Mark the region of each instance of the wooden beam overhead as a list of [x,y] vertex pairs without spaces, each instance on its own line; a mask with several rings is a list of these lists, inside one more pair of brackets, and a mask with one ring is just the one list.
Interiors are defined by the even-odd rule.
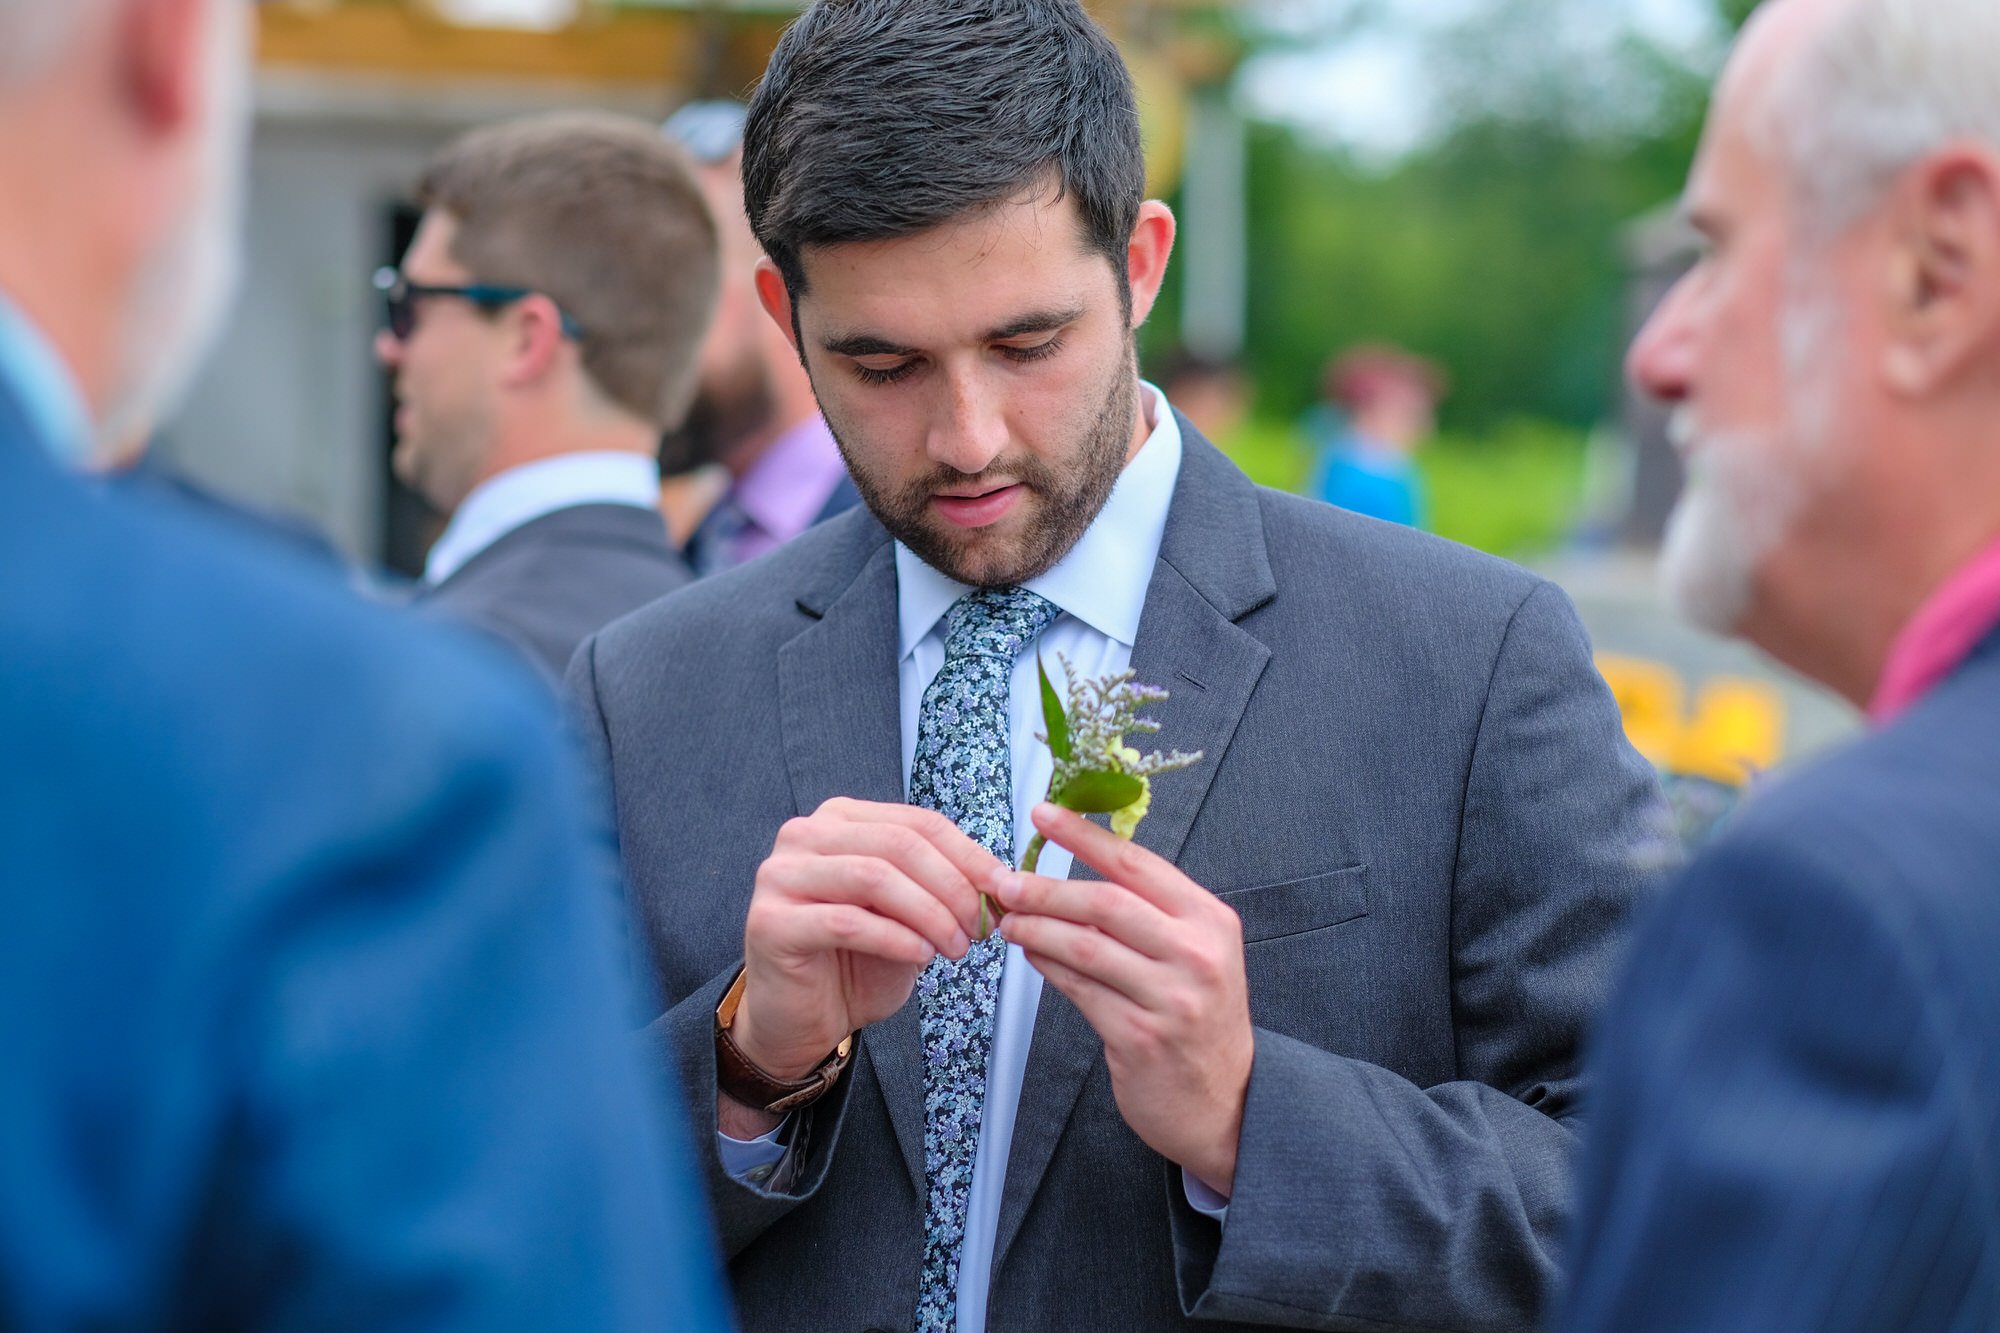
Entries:
[[265,67],[434,80],[517,78],[575,83],[643,84],[704,92],[743,88],[756,78],[786,19],[781,13],[725,14],[681,10],[588,8],[580,21],[555,32],[466,27],[448,23],[414,3],[271,3],[263,8],[259,60]]

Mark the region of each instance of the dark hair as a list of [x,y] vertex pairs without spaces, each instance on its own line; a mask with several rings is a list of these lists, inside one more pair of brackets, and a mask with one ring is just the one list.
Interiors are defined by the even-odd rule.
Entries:
[[699,347],[715,308],[719,282],[718,234],[685,152],[644,122],[606,115],[554,113],[478,129],[448,146],[431,161],[416,190],[420,206],[450,215],[457,223],[451,255],[481,282],[525,287],[546,294],[582,326],[582,364],[591,381],[616,405],[663,430],[682,421],[696,389]]
[[1110,258],[1127,301],[1126,254],[1145,191],[1145,166],[1132,80],[1115,44],[1075,0],[818,0],[786,31],[752,100],[745,134],[743,168],[746,207],[753,229],[796,298],[806,290],[800,254],[805,247],[904,237],[1049,186],[1074,200],[1090,247]]

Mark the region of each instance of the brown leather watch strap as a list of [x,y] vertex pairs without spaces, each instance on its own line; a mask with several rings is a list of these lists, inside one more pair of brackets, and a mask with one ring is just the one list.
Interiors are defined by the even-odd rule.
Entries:
[[855,1038],[850,1033],[820,1065],[802,1080],[790,1081],[777,1079],[752,1062],[735,1044],[729,1031],[741,1002],[746,978],[741,970],[717,1007],[715,1022],[715,1046],[719,1089],[738,1103],[775,1115],[785,1115],[816,1102],[833,1088],[851,1061]]

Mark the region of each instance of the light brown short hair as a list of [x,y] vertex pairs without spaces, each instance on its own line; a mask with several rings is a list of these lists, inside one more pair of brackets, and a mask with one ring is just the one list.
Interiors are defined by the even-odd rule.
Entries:
[[582,327],[582,365],[598,389],[619,406],[664,430],[680,424],[695,394],[698,350],[713,314],[719,283],[718,234],[684,152],[644,122],[618,116],[570,113],[530,117],[475,131],[451,144],[430,163],[417,188],[419,205],[448,215],[457,224],[451,254],[477,282],[528,288],[548,296]]

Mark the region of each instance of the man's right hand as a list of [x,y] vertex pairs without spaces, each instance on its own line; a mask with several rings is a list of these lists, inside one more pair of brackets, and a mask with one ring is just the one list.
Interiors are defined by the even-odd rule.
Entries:
[[[743,1055],[777,1080],[800,1080],[820,1065],[846,1036],[896,1013],[907,1002],[921,970],[938,954],[962,959],[978,920],[978,888],[1000,863],[942,815],[915,807],[835,799],[784,826],[756,878],[745,931],[745,989],[730,1031]],[[748,1139],[775,1127],[778,1119],[720,1099],[724,1133]]]

